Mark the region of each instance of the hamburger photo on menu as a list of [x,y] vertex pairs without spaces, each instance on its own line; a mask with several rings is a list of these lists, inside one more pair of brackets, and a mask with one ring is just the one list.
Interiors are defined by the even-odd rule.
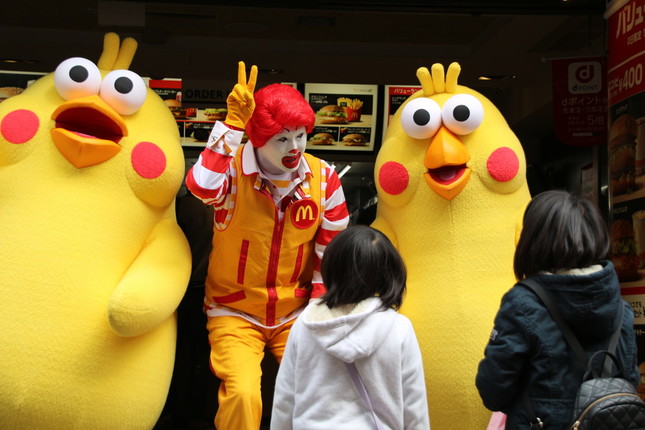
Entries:
[[609,132],[608,155],[609,153],[610,187],[613,195],[617,195],[634,192],[636,188],[635,180],[636,176],[636,148],[637,124],[635,119],[629,115],[625,114],[618,117],[611,126]]
[[174,99],[168,99],[164,100],[164,102],[169,108],[175,119],[185,119],[186,117],[186,110],[182,108],[182,102],[178,100]]
[[355,133],[351,133],[344,136],[342,139],[343,144],[347,146],[366,146],[368,143],[366,137],[362,134]]
[[0,102],[1,102],[8,98],[19,94],[23,92],[23,88],[17,87],[0,87]]
[[639,279],[638,271],[640,264],[640,259],[637,254],[637,248],[633,226],[631,222],[625,219],[618,219],[612,223],[610,229],[611,251],[611,260],[614,265],[619,281],[623,282],[630,281],[634,281]]
[[211,121],[215,121],[218,120],[222,121],[225,120],[227,113],[227,108],[207,108],[205,109],[204,110],[204,114],[207,119]]
[[316,133],[309,139],[309,143],[312,145],[333,145],[334,143],[334,138],[331,134],[327,133]]
[[316,113],[318,119],[321,124],[347,124],[347,115],[344,108],[340,106],[336,105],[326,105],[318,110],[317,115]]

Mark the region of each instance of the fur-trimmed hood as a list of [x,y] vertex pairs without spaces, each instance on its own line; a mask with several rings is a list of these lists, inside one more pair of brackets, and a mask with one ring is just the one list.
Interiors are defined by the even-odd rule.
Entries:
[[357,304],[341,306],[330,310],[325,304],[313,303],[307,307],[301,316],[305,327],[313,332],[313,337],[320,346],[331,355],[345,362],[352,362],[371,355],[384,341],[383,333],[389,333],[395,321],[395,314],[390,318],[383,318],[375,319],[368,324],[364,323],[368,316],[376,312],[383,312],[383,303],[379,298],[375,297],[362,301]]

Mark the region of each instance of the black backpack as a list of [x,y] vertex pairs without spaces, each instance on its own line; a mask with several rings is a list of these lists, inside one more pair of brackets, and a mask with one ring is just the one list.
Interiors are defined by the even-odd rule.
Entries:
[[614,430],[623,429],[645,429],[645,403],[640,398],[632,384],[623,378],[609,376],[604,372],[600,375],[594,370],[592,365],[597,354],[604,354],[613,360],[618,370],[620,365],[614,354],[608,351],[598,351],[589,358],[587,372],[584,377],[583,382],[577,392],[574,409],[574,421],[571,428],[580,430],[593,429]]
[[[619,340],[622,325],[623,305],[620,306],[620,323],[611,338],[607,350],[597,351],[588,358],[581,345],[567,324],[560,315],[547,292],[533,280],[525,279],[519,283],[535,292],[547,308],[553,319],[559,327],[568,343],[586,372],[576,395],[571,430],[645,430],[645,403],[640,398],[632,384],[623,378],[616,376],[622,374],[619,362],[615,355],[615,351]],[[528,389],[524,391],[524,402],[531,419],[530,429],[549,429],[535,414],[529,399]],[[593,367],[604,354],[603,371],[599,374]],[[611,373],[612,361],[618,371],[615,375]]]

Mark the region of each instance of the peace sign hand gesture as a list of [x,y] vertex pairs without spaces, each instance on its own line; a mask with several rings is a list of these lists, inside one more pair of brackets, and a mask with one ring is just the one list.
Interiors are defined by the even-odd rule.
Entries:
[[258,68],[254,65],[251,67],[249,79],[247,83],[246,76],[245,62],[241,61],[238,64],[238,82],[230,93],[227,98],[227,104],[228,112],[225,120],[226,124],[240,129],[244,129],[254,110],[255,106],[253,95],[257,79]]

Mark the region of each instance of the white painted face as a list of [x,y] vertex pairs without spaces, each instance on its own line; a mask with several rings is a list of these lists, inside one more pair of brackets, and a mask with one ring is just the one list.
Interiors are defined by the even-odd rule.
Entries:
[[305,126],[292,129],[285,129],[268,140],[264,146],[258,148],[254,148],[256,152],[256,157],[260,167],[265,172],[275,174],[288,173],[296,171],[299,165],[306,146],[307,136]]

